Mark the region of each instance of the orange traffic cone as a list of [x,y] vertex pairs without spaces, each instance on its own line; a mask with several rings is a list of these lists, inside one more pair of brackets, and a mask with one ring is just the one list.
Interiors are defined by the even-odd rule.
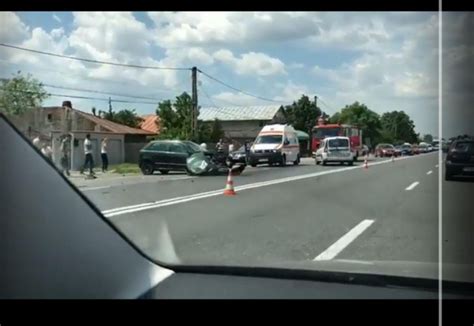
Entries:
[[236,192],[234,190],[232,178],[232,172],[230,168],[226,184],[226,187],[224,191],[224,195],[228,196],[232,196],[236,195]]
[[368,161],[367,156],[366,154],[364,161],[364,169],[368,169]]

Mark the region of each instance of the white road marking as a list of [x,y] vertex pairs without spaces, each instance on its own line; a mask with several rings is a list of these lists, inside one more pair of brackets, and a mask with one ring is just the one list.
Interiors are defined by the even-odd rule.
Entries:
[[428,175],[430,175],[432,172],[432,170],[431,170],[426,173]]
[[336,256],[343,250],[353,241],[375,221],[366,219],[362,221],[333,244],[323,252],[312,260],[317,261],[324,261],[333,259]]
[[[205,198],[222,195],[224,189],[217,189],[217,190],[201,193],[186,196],[178,197],[134,205],[121,207],[102,211],[105,217],[110,217],[130,213],[166,206],[168,206]],[[239,191],[262,187],[277,184],[294,181],[320,176],[352,170],[361,168],[361,166],[353,166],[349,167],[339,168],[301,175],[288,177],[244,185],[235,187],[235,191]],[[390,160],[385,160],[371,163],[370,166],[382,164],[390,163]],[[399,160],[416,158],[407,156],[408,157],[400,158]]]
[[416,182],[414,182],[409,186],[405,189],[405,190],[409,191],[415,188],[419,183],[417,180]]
[[112,186],[100,186],[98,187],[91,187],[83,188],[79,188],[79,190],[84,191],[95,190],[109,188]]
[[437,168],[440,166],[437,164],[434,166]]

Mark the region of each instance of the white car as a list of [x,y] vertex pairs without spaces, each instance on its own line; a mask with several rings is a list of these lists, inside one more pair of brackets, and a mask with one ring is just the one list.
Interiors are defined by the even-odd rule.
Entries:
[[330,162],[337,162],[341,164],[347,163],[349,165],[353,165],[353,154],[350,145],[350,141],[348,137],[328,137],[321,142],[320,146],[316,152],[315,157],[315,164],[323,163],[321,165],[325,165]]

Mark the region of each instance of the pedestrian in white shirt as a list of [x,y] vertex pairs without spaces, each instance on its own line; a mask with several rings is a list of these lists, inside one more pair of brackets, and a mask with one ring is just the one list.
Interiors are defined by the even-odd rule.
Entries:
[[88,164],[89,166],[90,175],[93,176],[94,174],[93,169],[94,161],[93,163],[92,148],[92,144],[90,138],[90,134],[87,134],[85,139],[84,142],[84,146],[85,160],[84,165],[81,171],[81,174],[83,174],[86,168]]
[[108,160],[107,147],[108,139],[106,138],[104,138],[101,143],[101,150],[102,168],[102,172],[106,172],[108,168]]
[[38,136],[34,138],[32,142],[35,147],[39,148],[43,147],[41,145],[41,141],[39,136]]

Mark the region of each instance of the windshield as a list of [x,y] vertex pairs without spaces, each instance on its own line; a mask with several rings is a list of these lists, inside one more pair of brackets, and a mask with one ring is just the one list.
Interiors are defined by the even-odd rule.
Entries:
[[[473,76],[461,50],[471,49],[470,43],[458,49],[447,40],[458,35],[453,31],[443,36],[443,52],[438,43],[439,13],[321,12],[176,12],[21,12],[1,13],[5,40],[0,41],[0,109],[45,160],[89,200],[134,246],[157,262],[174,265],[270,267],[340,261],[438,263],[439,225],[446,228],[441,243],[446,245],[445,261],[460,263],[469,258],[474,230],[462,226],[468,219],[461,208],[472,207],[472,155],[460,155],[469,166],[457,166],[446,160],[450,150],[402,145],[396,152],[393,145],[456,140],[455,151],[472,153],[473,125],[458,112],[471,112],[472,101],[457,103],[438,105],[439,55],[445,55],[446,69]],[[459,87],[444,73],[443,98],[472,91]],[[445,12],[447,28],[461,28],[470,16]],[[32,181],[40,178],[33,163],[28,170],[18,170],[13,164],[4,167],[5,174],[27,174]],[[458,245],[454,229],[465,233],[466,246]],[[438,224],[443,209],[451,214]],[[1,150],[2,162],[11,155]],[[50,202],[62,202],[62,198],[50,198]],[[25,205],[35,198],[24,198]],[[77,203],[69,204],[71,211]]]
[[313,136],[319,139],[322,139],[326,137],[332,137],[339,136],[339,135],[341,128],[337,127],[329,128],[319,128],[317,127],[313,132]]
[[331,147],[340,148],[348,148],[349,146],[349,141],[346,139],[331,139],[328,141],[328,145],[331,149]]
[[189,141],[185,142],[190,150],[195,153],[200,152],[204,151],[203,150],[199,145],[193,142]]
[[258,136],[256,140],[255,139],[255,144],[280,144],[282,141],[282,136],[280,135],[261,135],[263,136]]

